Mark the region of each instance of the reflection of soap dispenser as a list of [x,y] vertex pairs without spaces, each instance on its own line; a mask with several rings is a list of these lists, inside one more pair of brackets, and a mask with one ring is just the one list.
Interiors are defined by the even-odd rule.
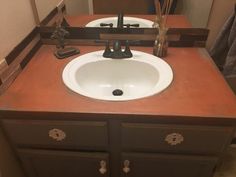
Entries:
[[73,47],[65,47],[65,38],[69,36],[70,35],[68,31],[65,28],[65,26],[69,26],[69,25],[66,21],[63,16],[63,14],[61,10],[59,10],[58,13],[58,18],[56,22],[56,28],[52,35],[51,34],[51,39],[58,41],[56,46],[58,50],[54,53],[57,58],[60,59],[66,58],[73,55],[79,54],[79,50]]

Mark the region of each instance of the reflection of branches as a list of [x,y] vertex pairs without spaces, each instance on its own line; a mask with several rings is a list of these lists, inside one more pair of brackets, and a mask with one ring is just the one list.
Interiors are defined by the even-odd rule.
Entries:
[[65,46],[65,37],[69,36],[69,32],[66,30],[61,26],[57,26],[56,29],[51,36],[51,39],[53,39],[57,40],[57,48],[64,48]]

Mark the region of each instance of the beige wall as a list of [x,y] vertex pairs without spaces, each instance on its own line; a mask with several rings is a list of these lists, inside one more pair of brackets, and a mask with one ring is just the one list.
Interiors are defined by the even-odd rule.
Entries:
[[87,14],[89,14],[89,1],[87,0],[65,0],[66,7],[67,11],[67,14],[72,15]]
[[0,30],[0,64],[2,59],[6,57],[11,50],[20,42],[21,42],[24,37],[31,32],[34,27],[35,27],[35,23],[33,14],[30,2],[30,0],[10,1],[12,0],[1,0],[0,13],[0,23],[1,21]]
[[[1,21],[0,30],[0,65],[2,60],[2,59],[6,57],[12,49],[22,41],[34,28],[36,26],[30,2],[30,0],[11,1],[7,0],[1,0],[0,13],[0,23]],[[0,172],[1,177],[24,177],[23,173],[19,165],[4,136],[0,126]]]
[[236,0],[214,0],[211,13],[209,19],[209,21],[207,27],[208,28],[210,29],[210,32],[207,43],[207,48],[209,51],[211,47],[214,42],[217,35],[225,22],[232,12],[234,8],[234,4],[236,3]]
[[39,20],[42,21],[56,6],[62,1],[60,0],[35,0],[35,2],[38,12]]
[[213,0],[178,0],[177,10],[176,8],[177,13],[184,14],[189,20],[192,24],[193,27],[203,27],[203,28],[207,26],[208,19],[210,12]]

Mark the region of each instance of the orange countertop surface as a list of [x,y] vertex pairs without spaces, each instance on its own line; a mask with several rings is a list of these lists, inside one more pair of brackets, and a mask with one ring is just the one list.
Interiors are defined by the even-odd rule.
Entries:
[[[219,72],[208,58],[200,54],[198,48],[169,48],[168,55],[165,60],[172,67],[174,75],[174,79],[170,86],[162,92],[153,96],[136,100],[121,102],[114,102],[97,100],[85,97],[75,93],[67,88],[62,81],[62,72],[67,63],[76,57],[70,57],[69,59],[61,60],[56,59],[53,54],[55,47],[43,45],[27,66],[10,87],[0,98],[0,110],[32,111],[63,112],[96,113],[127,114],[162,115],[206,116],[215,117],[229,117],[236,118],[236,100],[235,96],[230,89]],[[103,49],[103,47],[91,47],[80,47],[81,54],[97,50]],[[150,53],[152,52],[152,48],[135,47],[135,49]]]
[[[53,53],[56,46],[43,45],[28,64],[22,72],[4,94],[0,95],[0,110],[52,112],[94,113],[115,114],[119,114],[152,115],[157,116],[161,115],[176,116],[188,116],[207,117],[236,119],[236,97],[227,84],[221,74],[216,68],[211,59],[202,54],[198,48],[168,48],[168,56],[163,59],[173,68],[174,78],[171,84],[167,89],[160,93],[150,97],[135,100],[120,102],[103,101],[85,97],[73,92],[66,87],[62,80],[62,72],[67,63],[78,56],[73,56],[67,59],[61,60],[56,59]],[[104,47],[92,46],[78,46],[82,54],[98,50],[104,50]],[[148,47],[131,47],[131,49],[143,51],[148,53],[152,53],[152,48]],[[183,27],[188,27],[190,24],[186,20],[182,20]],[[178,22],[171,17],[173,23],[173,25]]]

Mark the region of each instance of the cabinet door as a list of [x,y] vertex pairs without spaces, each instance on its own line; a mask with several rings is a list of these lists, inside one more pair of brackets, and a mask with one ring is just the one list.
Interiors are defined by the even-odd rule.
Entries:
[[121,167],[122,175],[120,176],[127,177],[208,177],[212,176],[215,165],[218,159],[214,157],[189,156],[175,155],[153,154],[146,154],[134,153],[128,154],[122,154],[122,162]]
[[23,166],[29,177],[103,177],[101,176],[108,177],[109,175],[109,169],[108,154],[104,153],[85,153],[65,151],[57,151],[35,150],[18,150]]

